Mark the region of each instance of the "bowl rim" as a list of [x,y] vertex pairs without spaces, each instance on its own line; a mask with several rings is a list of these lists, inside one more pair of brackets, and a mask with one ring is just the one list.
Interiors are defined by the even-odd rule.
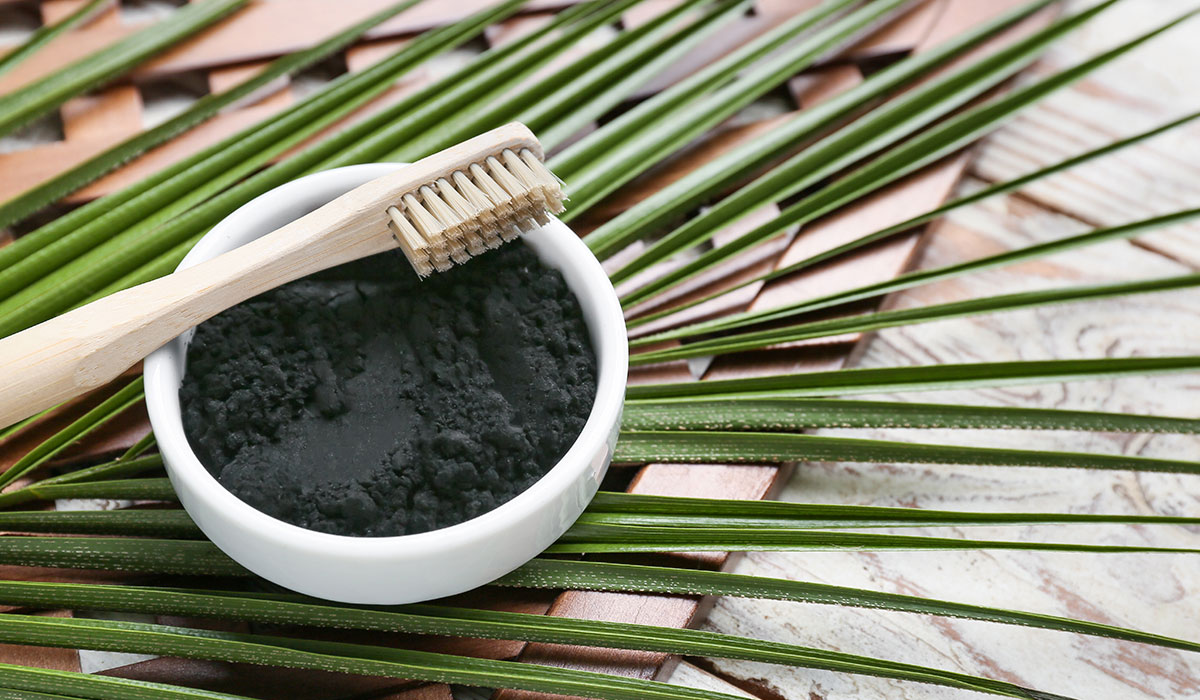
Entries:
[[[178,385],[192,329],[147,356],[144,367],[146,399],[149,417],[173,485],[177,480],[189,491],[261,539],[306,549],[309,554],[339,556],[412,557],[478,541],[517,524],[529,513],[550,507],[591,467],[595,454],[602,453],[622,413],[628,370],[628,353],[623,312],[606,272],[582,240],[564,224],[553,218],[550,224],[527,236],[543,235],[530,245],[542,255],[538,247],[558,248],[565,263],[559,269],[583,307],[587,307],[585,292],[599,303],[595,320],[584,316],[597,358],[597,392],[592,408],[582,430],[565,454],[535,483],[495,509],[452,526],[414,534],[380,537],[342,535],[319,532],[288,523],[255,509],[221,485],[197,458],[183,430]],[[310,174],[270,190],[234,211],[202,237],[179,265],[178,270],[214,257],[255,223],[254,217],[263,210],[304,201],[319,206],[357,185],[403,167],[404,163],[371,163],[343,167]],[[178,366],[176,353],[182,353]]]

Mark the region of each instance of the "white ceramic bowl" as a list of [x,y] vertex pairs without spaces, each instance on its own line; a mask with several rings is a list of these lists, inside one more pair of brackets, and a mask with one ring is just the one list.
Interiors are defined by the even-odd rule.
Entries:
[[[545,263],[560,270],[581,304],[598,362],[598,386],[595,404],[579,437],[559,462],[530,488],[491,512],[457,525],[420,534],[378,538],[362,538],[319,533],[283,522],[250,507],[220,485],[198,460],[184,434],[178,390],[185,370],[186,350],[194,332],[185,333],[150,355],[145,362],[145,387],[150,419],[173,486],[189,515],[214,543],[244,567],[273,582],[302,593],[347,603],[400,604],[460,593],[500,577],[540,553],[572,524],[593,497],[612,457],[623,404],[628,362],[625,326],[618,300],[606,274],[589,250],[566,225],[554,220],[548,225],[523,237]],[[189,267],[249,242],[315,209],[360,184],[398,169],[398,164],[366,164],[317,173],[278,187],[239,208],[201,239],[179,266]]]

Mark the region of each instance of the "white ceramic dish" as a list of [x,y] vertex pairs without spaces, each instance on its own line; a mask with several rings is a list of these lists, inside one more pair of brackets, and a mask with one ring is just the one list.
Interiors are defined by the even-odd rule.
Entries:
[[[280,521],[247,505],[221,486],[199,461],[184,435],[178,391],[185,371],[186,349],[194,332],[187,332],[150,355],[145,362],[145,386],[150,419],[172,483],[189,515],[215,544],[240,564],[270,581],[308,595],[350,603],[399,604],[455,594],[482,585],[510,571],[541,552],[574,522],[596,491],[612,457],[623,403],[628,364],[625,325],[618,300],[606,274],[589,250],[566,225],[556,221],[523,237],[545,263],[560,270],[581,304],[598,361],[597,399],[581,434],[561,460],[532,487],[491,512],[451,527],[414,535],[378,538],[359,538],[315,532]],[[312,174],[265,193],[231,214],[200,240],[179,266],[187,267],[229,251],[311,211],[360,184],[397,169],[397,164],[366,164]]]

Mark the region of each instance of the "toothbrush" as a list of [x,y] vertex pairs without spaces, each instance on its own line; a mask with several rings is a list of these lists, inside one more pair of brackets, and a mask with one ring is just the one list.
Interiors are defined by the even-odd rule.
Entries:
[[0,426],[8,425],[108,382],[180,333],[251,297],[314,272],[399,247],[419,277],[445,271],[550,221],[548,215],[563,211],[561,182],[544,166],[541,145],[525,125],[512,122],[360,186],[316,210],[252,242],[203,263],[117,293],[0,340]]

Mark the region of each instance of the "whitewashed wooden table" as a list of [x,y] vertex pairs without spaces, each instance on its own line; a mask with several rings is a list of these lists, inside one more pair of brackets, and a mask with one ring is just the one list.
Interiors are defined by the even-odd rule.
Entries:
[[[976,673],[1090,700],[1200,698],[1200,656],[1141,645],[968,621],[787,603],[723,599],[717,603],[704,628]],[[817,581],[1090,619],[1200,640],[1200,560],[1184,556],[1049,554],[1006,552],[897,554],[761,553],[741,560],[737,572]],[[1120,154],[951,216],[931,229],[917,267],[936,266],[1200,204],[1200,121]],[[1153,513],[1188,516],[1200,514],[1200,478],[1040,469],[932,466],[801,464],[782,496],[786,500],[980,510]],[[1200,353],[1200,293],[1179,292],[1027,311],[884,331],[862,341],[855,364],[863,367],[1031,359]],[[1151,43],[1102,72],[1032,109],[977,149],[965,190],[1019,175],[1200,107],[1200,18]],[[1116,242],[898,294],[887,303],[896,308],[1047,287],[1176,275],[1200,266],[1200,226],[1181,226],[1129,242]],[[978,697],[963,691],[743,662],[688,660],[668,680],[771,700],[934,699]],[[888,398],[1156,413],[1200,417],[1200,377],[1181,375],[1143,379],[1010,388],[1005,390],[894,395]],[[1200,437],[969,431],[940,432],[876,431],[879,438],[1030,447],[1200,458]],[[1186,9],[1200,6],[1200,0],[1126,0],[1053,49],[1030,75],[1058,70]],[[928,534],[986,538],[1200,547],[1200,534],[1182,528],[1048,527],[929,529]],[[80,656],[86,671],[128,663],[129,657],[89,653]],[[1,153],[48,139],[36,129],[0,144]],[[143,0],[127,3],[129,11],[156,11],[168,2]],[[178,108],[170,99],[161,99],[162,114]]]
[[[1194,654],[1055,632],[898,613],[724,598],[716,604],[704,629],[829,648],[987,676],[1089,700],[1200,699],[1200,657]],[[1083,618],[1192,639],[1200,638],[1200,558],[1171,555],[1104,555],[994,552],[765,553],[748,556],[734,569],[737,573],[793,578]],[[1023,190],[955,213],[932,229],[916,267],[939,266],[1088,230],[1200,205],[1200,122]],[[784,500],[973,510],[1089,512],[1200,515],[1200,480],[1193,476],[1069,470],[903,465],[799,465],[783,496]],[[883,331],[863,341],[855,365],[865,367],[987,361],[1188,354],[1200,352],[1200,293],[1192,290],[1023,311]],[[1029,111],[977,148],[965,190],[1003,181],[1200,108],[1200,19],[1195,19]],[[1179,226],[1129,242],[1113,242],[897,294],[887,303],[900,308],[1024,290],[1177,275],[1200,268],[1200,226]],[[1194,374],[974,391],[895,394],[886,398],[1200,416],[1200,380]],[[756,697],[795,700],[941,699],[978,697],[966,691],[744,662],[698,660],[678,667],[673,682],[739,692],[711,671],[754,691]],[[1200,459],[1200,437],[1037,432],[878,430],[869,435],[883,439],[1092,451]],[[1032,72],[1032,76],[1070,65],[1200,3],[1192,0],[1126,0],[1059,45]],[[1032,527],[924,529],[923,534],[984,538],[1200,547],[1200,533],[1184,527]]]

